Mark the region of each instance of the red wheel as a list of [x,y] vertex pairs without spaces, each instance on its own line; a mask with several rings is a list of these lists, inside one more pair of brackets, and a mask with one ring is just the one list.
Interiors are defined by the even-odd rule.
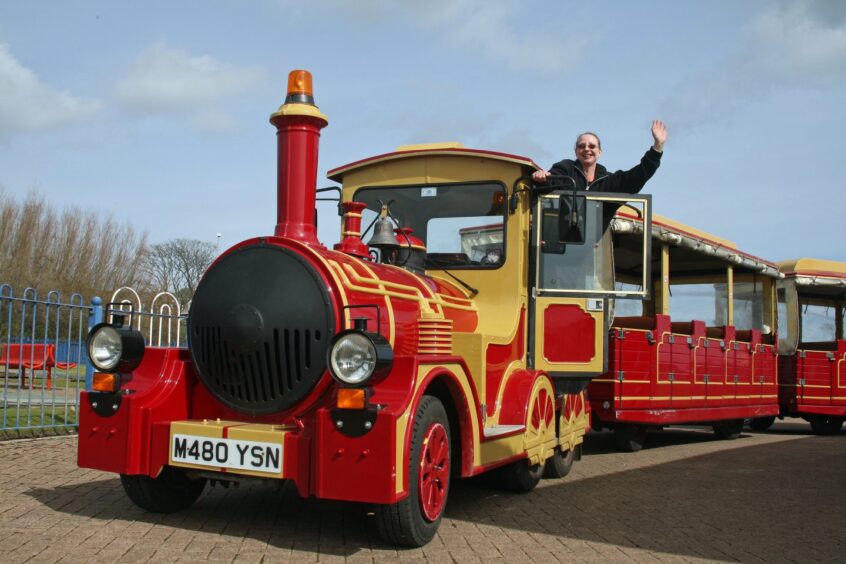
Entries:
[[416,547],[424,545],[434,537],[444,513],[449,491],[451,461],[450,456],[450,428],[447,413],[441,401],[437,397],[425,395],[421,399],[412,424],[408,476],[409,492],[406,498],[394,504],[376,506],[377,526],[382,537],[392,544]]
[[446,430],[442,424],[435,422],[426,431],[421,454],[418,484],[418,492],[422,512],[426,519],[431,522],[439,518],[446,502],[450,468],[449,451],[449,441]]

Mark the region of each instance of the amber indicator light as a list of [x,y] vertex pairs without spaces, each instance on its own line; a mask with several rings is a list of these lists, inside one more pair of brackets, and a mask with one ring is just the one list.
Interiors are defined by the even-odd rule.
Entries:
[[366,402],[366,395],[364,389],[356,388],[339,388],[337,396],[337,407],[343,409],[364,409]]
[[107,392],[115,392],[117,389],[118,380],[116,374],[102,373],[93,373],[92,389],[96,391]]

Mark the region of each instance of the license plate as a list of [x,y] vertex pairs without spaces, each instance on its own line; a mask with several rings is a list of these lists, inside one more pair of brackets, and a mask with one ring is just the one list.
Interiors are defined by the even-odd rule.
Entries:
[[274,443],[236,439],[202,437],[182,434],[173,434],[171,441],[171,460],[176,463],[184,463],[194,465],[278,474],[282,472],[282,445]]

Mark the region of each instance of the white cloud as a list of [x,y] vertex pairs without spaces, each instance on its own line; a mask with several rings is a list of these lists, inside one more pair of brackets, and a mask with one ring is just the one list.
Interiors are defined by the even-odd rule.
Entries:
[[748,34],[720,65],[688,78],[680,84],[666,103],[668,121],[682,127],[716,123],[778,91],[785,92],[808,88],[827,89],[843,83],[846,78],[846,2],[826,0],[785,0],[771,6],[756,16],[747,27]]
[[117,82],[115,88],[116,98],[123,108],[129,111],[150,114],[183,114],[201,129],[219,130],[231,128],[235,122],[223,107],[225,99],[253,88],[263,80],[263,72],[256,67],[242,67],[222,62],[210,56],[192,56],[184,50],[170,48],[160,41],[141,52],[124,77]]
[[409,1],[405,5],[414,20],[422,22],[431,30],[442,30],[451,42],[464,46],[473,52],[516,69],[526,69],[545,74],[556,74],[574,66],[586,45],[585,38],[570,37],[565,40],[542,31],[543,25],[535,25],[530,30],[514,29],[517,14],[522,4],[508,0],[432,0],[428,2]]
[[846,4],[806,0],[802,2],[793,2],[769,9],[753,22],[751,30],[756,65],[762,74],[776,80],[793,83],[805,83],[809,81],[822,85],[844,77],[846,73],[846,22],[842,16],[846,13]]
[[59,91],[41,82],[34,72],[23,66],[10,52],[6,44],[0,44],[0,135],[8,134],[12,132],[23,132],[49,129],[87,118],[96,113],[101,107],[100,101],[73,96],[68,91]]
[[472,54],[520,70],[529,70],[540,74],[553,75],[569,70],[577,63],[587,45],[586,37],[563,37],[557,25],[554,34],[543,30],[549,26],[543,20],[533,22],[531,28],[526,29],[520,16],[526,10],[523,2],[512,0],[431,0],[424,2],[417,0],[315,0],[307,5],[299,0],[278,0],[288,13],[303,15],[307,9],[333,13],[343,11],[351,23],[361,26],[374,25],[399,25],[405,22],[426,32],[431,38],[459,46]]

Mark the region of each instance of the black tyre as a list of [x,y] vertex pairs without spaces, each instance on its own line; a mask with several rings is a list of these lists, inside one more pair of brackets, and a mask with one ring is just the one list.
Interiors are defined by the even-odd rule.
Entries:
[[545,464],[543,474],[543,479],[553,479],[562,478],[568,475],[571,470],[575,458],[573,450],[568,450],[563,453],[560,447],[555,449],[553,456],[548,459]]
[[738,438],[742,432],[743,428],[743,419],[738,419],[718,423],[713,425],[713,430],[717,438],[724,440],[732,440]]
[[128,497],[138,506],[148,511],[158,513],[173,513],[190,507],[200,496],[206,484],[206,479],[190,479],[184,471],[166,466],[157,478],[151,478],[145,475],[129,475],[121,474],[121,483]]
[[527,493],[537,486],[544,473],[544,465],[540,464],[530,465],[528,459],[523,459],[509,464],[499,469],[495,470],[496,474],[496,481],[501,488],[510,491],[518,493]]
[[757,418],[752,419],[749,423],[750,428],[756,431],[762,432],[767,430],[774,424],[776,417],[774,416],[767,417],[763,417]]
[[616,424],[614,428],[614,439],[617,450],[624,452],[638,452],[645,446],[647,434],[645,426],[632,424]]
[[414,547],[423,546],[431,540],[437,531],[445,508],[449,491],[451,463],[449,421],[443,405],[436,397],[426,395],[422,398],[414,418],[408,471],[409,495],[399,503],[376,506],[376,519],[379,532],[383,539],[392,544]]
[[817,415],[809,417],[809,421],[812,429],[817,435],[833,435],[839,433],[844,423],[844,419],[839,417]]

